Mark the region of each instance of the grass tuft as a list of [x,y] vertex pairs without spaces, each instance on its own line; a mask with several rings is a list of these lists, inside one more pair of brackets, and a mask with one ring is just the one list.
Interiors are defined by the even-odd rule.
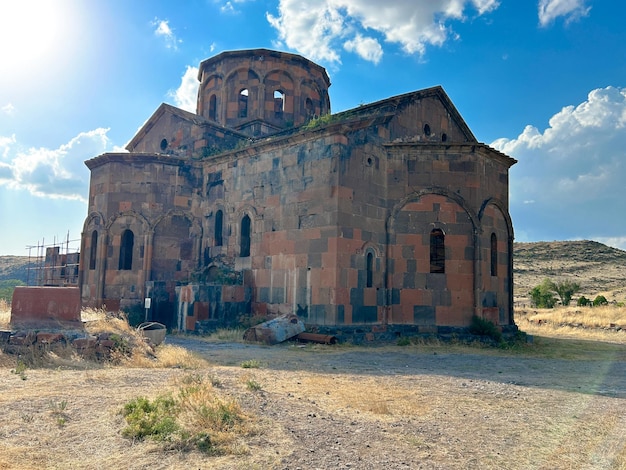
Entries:
[[222,398],[216,393],[210,380],[197,374],[184,377],[181,381],[177,393],[160,395],[153,400],[142,397],[138,397],[125,404],[121,412],[128,424],[121,433],[127,438],[140,440],[148,438],[158,441],[166,442],[169,447],[181,450],[189,450],[193,448],[212,455],[221,455],[239,452],[237,445],[238,437],[250,434],[249,419],[235,400]]

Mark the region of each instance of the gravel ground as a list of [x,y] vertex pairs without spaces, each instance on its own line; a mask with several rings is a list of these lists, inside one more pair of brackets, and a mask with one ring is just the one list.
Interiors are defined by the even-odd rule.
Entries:
[[[348,469],[585,468],[622,468],[626,452],[626,418],[623,411],[626,395],[626,364],[624,354],[613,361],[580,361],[485,354],[449,353],[391,346],[366,348],[301,347],[290,345],[266,346],[234,343],[216,344],[186,337],[170,337],[167,341],[194,351],[207,358],[225,380],[238,380],[250,373],[262,386],[262,392],[241,394],[240,401],[274,429],[272,436],[260,435],[252,446],[275,450],[275,459],[266,456],[260,465],[279,469]],[[248,360],[258,360],[262,367],[253,370],[235,367]]]

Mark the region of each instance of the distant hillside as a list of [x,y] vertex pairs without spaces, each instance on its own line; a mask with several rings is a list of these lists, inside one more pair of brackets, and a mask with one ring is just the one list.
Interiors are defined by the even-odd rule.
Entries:
[[[0,256],[0,281],[12,279],[16,279],[26,283],[29,278],[29,268],[35,268],[37,265],[37,259],[33,258],[30,258],[30,265],[28,256]],[[34,271],[30,270],[30,279],[32,280],[34,275]]]
[[528,302],[528,292],[546,278],[556,281],[562,279],[570,279],[580,284],[581,288],[580,294],[592,299],[599,294],[605,295],[609,300],[626,301],[626,251],[610,247],[594,241],[564,241],[521,243],[514,243],[514,286],[515,300],[519,302]]

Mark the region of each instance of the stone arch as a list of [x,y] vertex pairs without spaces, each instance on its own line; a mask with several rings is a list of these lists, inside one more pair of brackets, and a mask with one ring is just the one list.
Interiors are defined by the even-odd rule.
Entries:
[[[277,119],[282,121],[293,120],[294,108],[294,96],[295,92],[294,81],[290,73],[286,71],[278,69],[274,69],[266,74],[263,81],[266,107],[264,115],[271,120]],[[275,92],[280,92],[282,97],[278,98]],[[282,100],[279,104],[278,100]]]
[[234,231],[232,232],[236,234],[236,257],[248,257],[252,255],[255,237],[255,228],[258,217],[256,209],[252,206],[246,204],[238,209],[235,213],[232,221]]
[[315,80],[305,79],[300,83],[300,97],[299,110],[295,110],[307,119],[327,114],[330,112],[330,102],[327,93],[321,91],[325,88],[319,86],[319,85]]
[[[423,325],[469,326],[475,308],[474,259],[476,240],[477,218],[462,197],[443,188],[431,188],[408,195],[394,207],[388,221],[388,242],[387,267],[388,291],[392,291],[390,322]],[[431,236],[433,232],[444,234],[445,269],[431,270]]]
[[[103,249],[101,258],[105,267],[101,275],[104,285],[102,297],[102,302],[110,309],[114,310],[140,304],[143,300],[146,277],[146,264],[148,260],[146,252],[151,232],[151,225],[143,215],[135,211],[131,210],[123,212],[111,217],[106,225],[106,245],[103,241]],[[133,232],[132,261],[131,269],[120,269],[120,259],[124,232],[128,230]]]
[[[498,325],[513,325],[513,302],[512,293],[509,287],[512,283],[513,273],[513,237],[511,219],[502,202],[496,199],[488,199],[483,204],[479,213],[481,226],[479,237],[479,257],[480,287],[479,311],[482,316]],[[495,238],[495,247],[492,245]],[[496,266],[491,266],[493,261]]]
[[[199,89],[198,96],[198,106],[197,113],[205,118],[214,120],[220,122],[222,114],[221,110],[224,97],[222,96],[223,78],[221,74],[213,74],[209,76],[204,77]],[[215,96],[215,119],[210,117],[210,101],[212,96]]]
[[[242,67],[233,71],[225,78],[225,85],[226,101],[224,106],[226,110],[226,125],[232,125],[259,117],[259,111],[262,106],[260,90],[261,80],[258,74],[251,68]],[[247,90],[247,111],[244,117],[240,117],[240,109],[239,102],[242,90]]]

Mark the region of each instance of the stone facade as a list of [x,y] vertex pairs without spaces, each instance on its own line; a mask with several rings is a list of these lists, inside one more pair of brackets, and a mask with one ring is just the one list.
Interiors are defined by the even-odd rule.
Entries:
[[179,329],[193,329],[197,321],[235,322],[240,315],[295,313],[311,326],[366,326],[381,329],[392,325],[415,326],[417,331],[436,332],[438,327],[467,327],[475,314],[499,325],[514,327],[512,297],[512,252],[513,230],[508,210],[508,170],[515,160],[477,141],[441,87],[417,91],[331,115],[328,94],[329,81],[324,69],[297,55],[259,49],[223,53],[200,64],[197,115],[162,104],[127,146],[129,153],[106,153],[85,162],[91,171],[89,211],[83,230],[80,281],[83,304],[114,308],[142,305],[146,297],[151,298],[151,317]]

